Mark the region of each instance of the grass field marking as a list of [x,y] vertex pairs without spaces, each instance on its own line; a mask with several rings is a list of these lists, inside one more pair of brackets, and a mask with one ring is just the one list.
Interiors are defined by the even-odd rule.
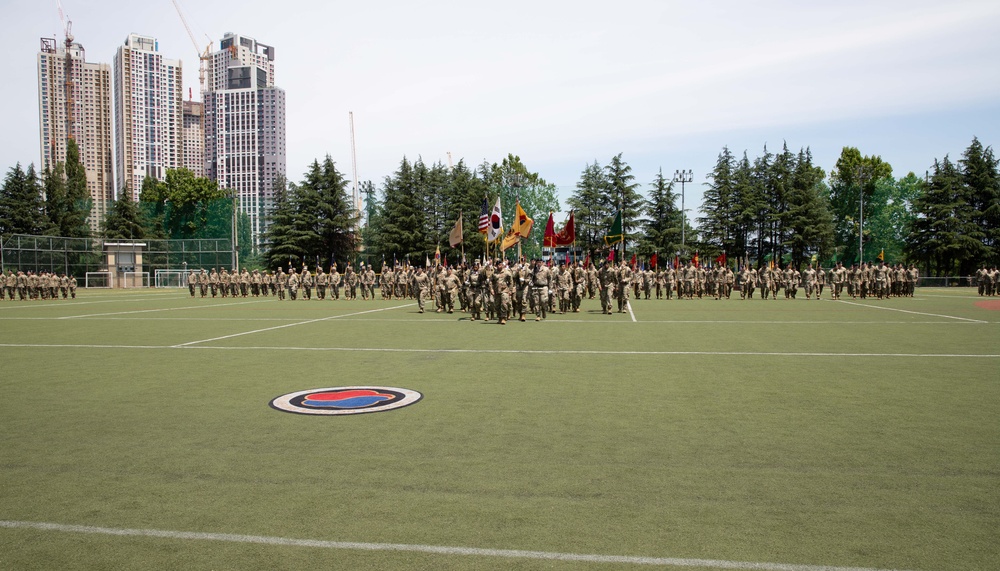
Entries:
[[637,322],[637,320],[633,311],[631,301],[627,301],[626,304],[628,308],[631,319],[633,323]]
[[232,338],[275,330],[301,325],[326,321],[340,318],[380,312],[409,307],[417,304],[415,303],[408,304],[386,308],[382,308],[340,315],[335,315],[309,320],[291,323],[239,333],[208,339],[189,342],[171,346],[175,348],[182,348],[200,344]]
[[0,347],[15,348],[58,348],[163,350],[172,349],[286,351],[382,352],[391,353],[472,353],[542,355],[622,355],[645,356],[722,356],[805,357],[866,357],[885,358],[889,357],[912,358],[1000,358],[1000,354],[932,354],[910,353],[843,353],[821,352],[697,351],[626,351],[604,350],[534,350],[500,349],[389,348],[355,347],[307,347],[285,346],[209,346],[179,345],[146,345],[80,344],[0,343]]
[[27,301],[18,301],[0,306],[0,310],[10,309],[37,308],[52,308],[70,306],[76,307],[81,305],[115,303],[123,301],[154,299],[175,299],[180,296],[167,297],[164,295],[157,295],[153,296],[145,296],[125,297],[86,301],[79,301],[79,299],[53,300],[41,300],[49,303],[30,303]]
[[987,321],[979,320],[954,316],[913,311],[896,308],[885,307],[881,306],[851,302],[844,300],[833,300],[842,303],[862,307],[892,311],[896,311],[904,313],[929,316],[946,318],[971,322],[976,323],[990,323]]
[[35,522],[0,520],[0,527],[4,528],[134,537],[147,537],[178,540],[213,541],[279,546],[347,550],[413,552],[434,554],[519,559],[573,561],[592,563],[608,563],[668,567],[703,567],[721,569],[772,571],[895,571],[886,569],[760,562],[749,562],[724,560],[583,554],[520,550],[440,546],[411,544],[373,543],[299,539],[251,535],[145,529],[115,528]]
[[[61,317],[56,319],[74,319],[96,317],[105,317],[110,316],[157,312],[193,309],[216,308],[222,305],[203,305],[179,307],[151,309],[137,310],[91,314],[74,315]],[[230,306],[257,303],[263,303],[263,301],[257,300],[250,300],[246,301],[226,304],[225,306]]]

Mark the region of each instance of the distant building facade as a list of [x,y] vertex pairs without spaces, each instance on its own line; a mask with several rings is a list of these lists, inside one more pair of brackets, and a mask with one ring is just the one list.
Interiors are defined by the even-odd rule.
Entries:
[[238,197],[240,210],[249,216],[255,246],[259,245],[273,207],[275,179],[286,175],[285,91],[275,85],[274,48],[242,35],[227,33],[220,43],[220,49],[210,55],[207,72],[207,93],[203,93],[205,126],[205,174],[223,189],[232,189]]
[[66,161],[68,137],[76,141],[87,178],[87,187],[92,203],[88,222],[92,232],[97,232],[106,215],[109,203],[114,198],[114,183],[112,161],[111,67],[107,64],[86,62],[85,50],[81,44],[73,42],[71,36],[65,45],[50,38],[42,38],[40,51],[37,57],[41,170],[45,172]]
[[138,200],[143,179],[148,176],[163,181],[167,170],[184,167],[183,130],[183,90],[181,61],[163,58],[155,38],[132,33],[117,50],[114,61],[114,89],[116,192],[127,189],[133,200]]
[[194,173],[198,177],[205,177],[205,140],[204,117],[204,104],[196,101],[183,101],[183,166]]

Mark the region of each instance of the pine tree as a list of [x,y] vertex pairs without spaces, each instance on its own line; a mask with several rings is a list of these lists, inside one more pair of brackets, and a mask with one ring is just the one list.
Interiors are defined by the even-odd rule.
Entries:
[[833,238],[833,219],[824,192],[823,182],[825,175],[823,169],[812,165],[811,152],[807,149],[800,151],[794,163],[794,172],[790,173],[789,180],[785,186],[786,210],[783,216],[784,238],[782,245],[790,251],[792,264],[797,267],[810,260],[813,253],[822,258],[832,248]]
[[137,204],[125,193],[121,193],[119,199],[113,202],[103,223],[102,235],[105,239],[144,239],[147,231],[144,227],[142,217]]
[[380,241],[382,250],[386,255],[397,254],[401,257],[411,254],[423,253],[424,217],[420,192],[415,179],[413,165],[404,157],[395,173],[385,179],[383,186],[383,224]]
[[680,239],[682,219],[680,211],[677,205],[677,195],[674,191],[674,183],[664,178],[661,167],[651,185],[646,210],[648,217],[643,226],[643,235],[639,249],[639,254],[647,258],[655,253],[659,254],[659,259],[663,260],[663,266],[680,248]]
[[587,164],[576,185],[576,191],[567,201],[568,205],[574,210],[574,221],[576,226],[577,240],[578,245],[585,249],[593,256],[596,250],[605,248],[603,237],[607,231],[608,221],[614,214],[614,206],[606,200],[608,183],[602,166],[596,160],[591,164]]
[[932,272],[936,275],[952,275],[959,270],[961,262],[968,257],[968,249],[978,239],[967,232],[972,209],[967,203],[961,172],[946,154],[942,161],[935,160],[930,182],[925,185],[924,191],[914,202],[916,216],[911,227],[908,252],[911,257],[922,261],[926,264],[928,273]]
[[29,165],[26,172],[19,163],[8,171],[0,191],[0,235],[4,236],[14,234],[39,235],[48,227],[48,222],[45,216],[41,187],[33,165]]
[[[644,201],[638,191],[639,184],[634,182],[635,177],[631,173],[631,167],[622,160],[622,153],[618,153],[605,168],[608,185],[607,184],[605,199],[612,205],[613,209],[620,209],[622,213],[622,224],[627,243],[636,239],[635,230],[642,222]],[[610,217],[605,223],[605,227],[609,227],[612,221]]]
[[734,158],[728,147],[724,147],[717,159],[716,166],[708,177],[711,181],[704,193],[701,211],[704,215],[698,219],[699,227],[703,241],[712,247],[713,252],[705,252],[713,257],[724,251],[731,256],[734,252],[734,221],[735,217]]
[[270,223],[266,232],[267,256],[267,264],[271,269],[286,268],[291,267],[293,263],[300,263],[306,252],[293,240],[294,224],[296,213],[296,201],[297,189],[295,185],[283,180],[275,182],[274,209],[270,216]]
[[998,173],[998,164],[991,147],[984,147],[975,137],[959,162],[962,170],[962,175],[973,211],[974,224],[983,232],[983,249],[979,254],[979,260],[970,260],[969,264],[976,263],[1000,264],[1000,173]]

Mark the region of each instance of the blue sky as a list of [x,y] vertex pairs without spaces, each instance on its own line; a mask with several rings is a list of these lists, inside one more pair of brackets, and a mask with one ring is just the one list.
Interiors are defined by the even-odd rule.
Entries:
[[[288,178],[298,181],[312,160],[328,155],[351,177],[349,111],[355,115],[359,179],[380,182],[395,170],[403,156],[447,163],[447,153],[472,165],[514,153],[568,197],[588,162],[604,163],[620,152],[645,190],[660,168],[669,177],[677,169],[693,169],[695,183],[687,187],[687,207],[696,210],[705,178],[723,147],[755,157],[764,149],[811,147],[816,163],[829,171],[845,145],[888,160],[898,177],[912,171],[922,174],[937,157],[960,155],[975,135],[986,145],[1000,145],[1000,3],[993,1],[739,1],[689,2],[624,0],[613,5],[592,0],[567,2],[514,0],[501,4],[452,1],[341,3],[302,0],[221,2],[178,0],[201,47],[232,30],[276,47],[276,83],[288,92]],[[39,161],[36,59],[40,37],[61,35],[56,0],[6,2],[0,35],[5,54],[0,105],[8,111],[0,144],[0,168]],[[90,60],[111,63],[116,49],[130,32],[156,36],[164,56],[184,60],[186,85],[197,91],[197,56],[171,1],[65,0],[61,4]]]

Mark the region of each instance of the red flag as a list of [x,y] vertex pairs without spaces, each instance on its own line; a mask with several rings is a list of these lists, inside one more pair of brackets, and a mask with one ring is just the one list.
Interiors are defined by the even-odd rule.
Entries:
[[615,250],[611,249],[613,250],[610,250],[609,255],[607,259],[607,261],[614,262],[615,256]]
[[585,258],[583,265],[584,268],[588,268],[590,264],[590,254],[588,253]]
[[551,213],[546,226],[545,235],[543,241],[543,246],[547,247],[568,246],[573,245],[575,241],[575,232],[574,213],[571,211],[566,224],[564,228],[557,233],[554,230],[554,225],[553,216]]
[[726,265],[726,256],[724,252],[721,255],[716,258],[715,259],[715,263],[718,265],[722,265],[722,266]]
[[697,250],[693,258],[693,263],[694,267],[699,267],[699,253]]
[[650,260],[650,264],[653,268],[654,270],[657,269],[658,261],[658,254],[654,253]]
[[637,263],[637,258],[635,253],[634,253],[629,263],[630,267],[635,268]]
[[553,213],[550,212],[546,225],[544,233],[543,242],[543,247],[555,247],[555,237]]
[[680,263],[679,260],[679,256],[678,254],[675,258],[673,265],[674,269],[680,268],[679,267]]

